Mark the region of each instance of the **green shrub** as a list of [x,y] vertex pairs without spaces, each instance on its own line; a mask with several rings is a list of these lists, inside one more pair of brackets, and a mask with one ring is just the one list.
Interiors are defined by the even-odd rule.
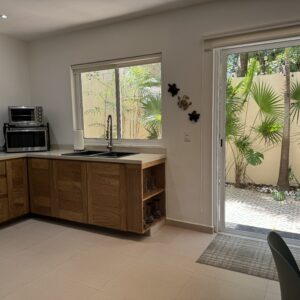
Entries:
[[285,200],[285,195],[284,191],[275,191],[272,193],[273,198],[275,198],[273,199],[277,201],[281,201]]

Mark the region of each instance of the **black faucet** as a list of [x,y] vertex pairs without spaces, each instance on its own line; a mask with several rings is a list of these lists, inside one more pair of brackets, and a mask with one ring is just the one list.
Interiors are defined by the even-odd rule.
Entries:
[[107,121],[106,138],[106,139],[108,142],[107,148],[109,149],[109,152],[112,152],[113,143],[112,140],[112,116],[110,115],[108,115]]

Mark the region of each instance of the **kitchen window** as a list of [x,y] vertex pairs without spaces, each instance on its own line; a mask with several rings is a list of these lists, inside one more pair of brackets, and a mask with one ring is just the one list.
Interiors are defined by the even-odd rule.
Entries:
[[83,129],[86,142],[93,142],[93,140],[105,139],[106,135],[107,118],[111,114],[113,122],[113,138],[119,141],[157,141],[161,139],[162,135],[161,94],[161,59],[160,55],[150,55],[152,56],[134,58],[108,62],[79,65],[72,66],[74,78],[75,104],[75,116],[76,122],[75,127],[78,129]]

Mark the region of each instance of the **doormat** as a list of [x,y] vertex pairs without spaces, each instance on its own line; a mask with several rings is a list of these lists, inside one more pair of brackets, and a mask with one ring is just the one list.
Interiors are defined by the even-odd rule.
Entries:
[[[236,236],[223,234],[218,234],[196,262],[246,274],[278,281],[278,277],[275,263],[273,259],[272,254],[267,242],[263,240],[259,240]],[[295,258],[299,267],[300,263],[300,248],[292,246],[289,247]]]

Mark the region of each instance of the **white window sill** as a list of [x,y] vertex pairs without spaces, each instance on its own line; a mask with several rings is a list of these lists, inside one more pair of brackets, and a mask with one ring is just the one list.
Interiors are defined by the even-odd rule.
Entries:
[[[166,153],[166,149],[161,139],[160,141],[154,142],[144,143],[146,142],[121,142],[113,141],[113,150],[117,150],[119,149],[125,151],[126,149],[130,149],[130,151],[142,152],[147,153]],[[101,141],[95,142],[85,141],[85,148],[88,149],[102,149],[106,150],[107,144],[107,142]]]

